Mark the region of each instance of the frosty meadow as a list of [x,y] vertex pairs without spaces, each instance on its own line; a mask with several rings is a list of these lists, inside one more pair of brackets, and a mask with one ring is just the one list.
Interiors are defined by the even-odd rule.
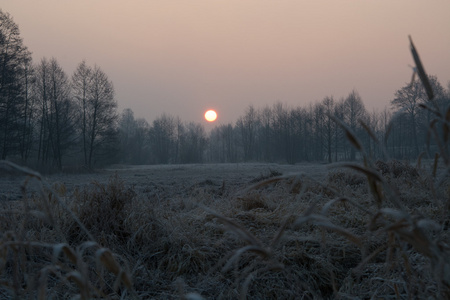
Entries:
[[49,297],[68,298],[77,295],[84,299],[98,297],[114,299],[173,298],[203,299],[212,298],[308,298],[387,297],[446,297],[448,290],[448,203],[450,188],[448,179],[438,187],[433,179],[444,171],[441,167],[434,171],[430,161],[418,168],[396,161],[387,163],[377,162],[374,169],[353,165],[332,167],[322,164],[281,165],[277,164],[238,164],[117,167],[87,174],[53,175],[43,178],[38,174],[7,162],[0,163],[2,169],[14,174],[2,177],[2,196],[0,221],[2,230],[2,259],[6,262],[1,269],[3,295],[45,298]]

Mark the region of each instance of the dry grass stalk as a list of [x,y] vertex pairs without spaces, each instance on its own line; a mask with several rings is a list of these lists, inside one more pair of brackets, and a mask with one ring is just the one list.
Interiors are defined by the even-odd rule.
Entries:
[[[8,263],[0,268],[0,276],[7,276],[12,274],[11,280],[2,281],[3,290],[9,291],[10,295],[19,298],[35,296],[39,299],[46,299],[50,297],[66,297],[70,295],[77,295],[82,299],[90,299],[94,297],[110,297],[104,292],[109,290],[115,294],[122,285],[133,295],[133,288],[129,274],[113,257],[112,252],[105,248],[101,248],[81,221],[52,188],[45,182],[40,174],[7,161],[0,161],[0,167],[11,172],[15,172],[27,176],[21,188],[23,196],[24,212],[17,211],[17,233],[13,226],[9,232],[1,232],[0,251],[2,260]],[[55,215],[72,218],[72,222],[78,226],[89,240],[82,243],[76,248],[68,243],[62,227],[67,220],[56,219]],[[44,226],[45,231],[57,233],[52,237],[47,238],[55,242],[34,241],[27,237],[31,231],[42,230],[39,226]],[[37,179],[40,189],[40,197],[29,199],[26,192],[30,179]],[[103,276],[89,264],[97,260],[97,269],[101,266],[116,276],[115,284],[108,284],[107,275]],[[95,255],[89,253],[88,248],[98,249]],[[59,193],[65,193],[65,187],[59,186]],[[101,282],[105,283],[101,289],[95,286]],[[67,291],[61,290],[61,285],[68,287]],[[39,220],[36,224],[32,219]],[[37,279],[37,284],[32,282]]]
[[430,83],[428,79],[428,77],[425,71],[417,51],[413,43],[411,36],[409,36],[410,44],[410,49],[414,60],[416,65],[418,75],[422,82],[426,91],[428,97],[430,101],[434,99],[434,94]]

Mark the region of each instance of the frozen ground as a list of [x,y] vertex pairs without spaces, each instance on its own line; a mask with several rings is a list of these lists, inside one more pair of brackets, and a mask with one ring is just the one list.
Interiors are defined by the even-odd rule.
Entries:
[[[150,193],[157,197],[167,197],[176,194],[188,193],[194,187],[225,188],[229,191],[237,190],[262,177],[268,177],[272,174],[280,173],[284,175],[295,174],[304,174],[317,180],[323,179],[327,171],[327,165],[323,164],[306,163],[293,165],[258,163],[238,163],[234,164],[200,164],[178,165],[141,165],[137,166],[123,165],[117,165],[87,174],[56,174],[43,177],[51,186],[63,183],[69,193],[76,188],[82,188],[94,182],[106,183],[110,177],[116,174],[123,180],[127,186],[132,186],[136,192]],[[21,187],[26,177],[3,174],[0,178],[0,201],[17,200],[22,197]],[[36,182],[30,182],[27,187],[28,194],[37,190]]]
[[[310,299],[353,298],[357,299],[382,298],[448,298],[448,270],[448,206],[449,184],[438,190],[430,185],[429,164],[418,172],[396,162],[375,191],[370,192],[365,175],[350,171],[329,171],[327,164],[304,164],[290,165],[252,163],[248,164],[211,164],[136,166],[117,165],[88,174],[57,174],[44,177],[92,235],[89,239],[114,252],[130,267],[136,293],[143,299],[157,299],[180,298],[190,292],[196,292],[208,299],[233,299],[246,296],[250,299],[275,298],[306,298]],[[68,248],[81,249],[87,238],[72,217],[58,204],[47,210],[42,204],[55,202],[53,196],[46,201],[29,201],[30,214],[24,209],[27,202],[20,199],[25,176],[7,175],[3,171],[0,175],[1,211],[0,226],[5,232],[3,240],[26,236],[24,254],[2,258],[9,266],[27,264],[27,278],[36,278],[29,282],[40,281],[43,263],[54,267],[54,258],[49,258],[48,245],[65,253]],[[53,284],[50,290],[58,298],[69,298],[80,292],[77,286],[70,290],[64,284]],[[93,270],[99,266],[98,256],[85,251],[79,259]],[[73,264],[62,258],[56,265],[65,277],[74,272]],[[32,258],[22,262],[29,241],[46,247],[34,249]],[[113,284],[114,277],[92,277],[92,286],[103,285],[107,279]],[[294,179],[290,175],[306,175],[314,180]],[[25,191],[30,194],[38,187],[30,182]],[[6,282],[16,277],[4,272],[1,279]],[[443,268],[433,269],[434,261],[442,262]],[[269,177],[280,175],[288,177],[273,180]],[[67,241],[67,248],[61,248],[62,241]],[[105,183],[109,185],[96,185],[92,182]],[[49,227],[54,221],[59,226]],[[53,222],[49,216],[56,216]]]

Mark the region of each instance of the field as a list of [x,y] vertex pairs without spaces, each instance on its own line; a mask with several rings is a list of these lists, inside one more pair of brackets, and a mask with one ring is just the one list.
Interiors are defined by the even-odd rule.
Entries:
[[299,299],[377,299],[446,298],[450,296],[449,199],[448,179],[438,182],[431,162],[416,166],[396,161],[384,163],[339,165],[311,164],[286,165],[276,164],[239,164],[140,166],[116,166],[86,174],[60,174],[44,176],[2,161],[0,180],[0,298],[67,299],[77,297],[84,299],[98,298],[121,299],[259,299],[266,298]]

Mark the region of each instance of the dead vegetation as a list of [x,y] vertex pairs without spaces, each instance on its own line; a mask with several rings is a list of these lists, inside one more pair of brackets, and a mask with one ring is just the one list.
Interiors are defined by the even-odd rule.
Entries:
[[[2,202],[0,251],[1,259],[1,295],[6,298],[95,298],[124,299],[189,297],[193,299],[210,298],[307,298],[369,298],[373,296],[384,298],[449,297],[450,276],[448,234],[448,194],[431,185],[432,170],[428,173],[393,161],[392,166],[403,166],[403,171],[392,177],[393,168],[383,173],[378,163],[362,165],[333,166],[324,181],[320,182],[301,174],[287,175],[277,174],[249,181],[245,188],[235,188],[207,180],[187,186],[185,190],[156,201],[152,193],[137,193],[134,187],[116,175],[111,177],[108,183],[95,182],[69,192],[64,184],[46,185],[40,175],[4,161],[3,167],[21,171],[26,179],[22,188],[24,195],[21,201]],[[30,197],[26,190],[30,180],[37,180],[42,186],[41,193]]]

